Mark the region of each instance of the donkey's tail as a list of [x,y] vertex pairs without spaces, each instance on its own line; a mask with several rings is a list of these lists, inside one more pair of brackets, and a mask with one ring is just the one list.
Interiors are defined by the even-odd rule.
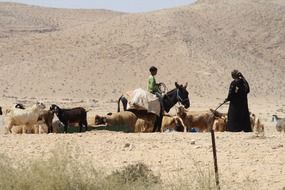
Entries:
[[118,100],[118,103],[117,112],[120,112],[120,103],[123,96],[124,95],[121,95]]
[[119,99],[118,102],[118,107],[117,111],[120,112],[120,102],[122,102],[124,112],[125,110],[126,112],[127,106],[128,101],[125,96],[122,95]]

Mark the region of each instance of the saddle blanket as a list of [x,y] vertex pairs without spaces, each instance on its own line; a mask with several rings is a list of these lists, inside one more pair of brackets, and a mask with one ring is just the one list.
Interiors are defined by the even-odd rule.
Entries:
[[157,96],[148,92],[145,90],[141,88],[137,88],[139,89],[134,89],[136,90],[126,92],[125,96],[127,99],[128,100],[127,109],[146,110],[151,113],[153,113],[159,116],[160,114],[160,102]]

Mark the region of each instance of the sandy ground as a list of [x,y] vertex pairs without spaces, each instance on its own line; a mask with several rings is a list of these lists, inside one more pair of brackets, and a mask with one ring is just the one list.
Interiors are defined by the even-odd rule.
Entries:
[[[88,119],[92,125],[95,114],[103,115],[109,112],[115,112],[118,98],[122,93],[140,87],[145,89],[149,66],[154,65],[158,67],[157,81],[165,83],[170,91],[173,87],[175,80],[182,84],[188,83],[191,102],[191,110],[206,110],[217,107],[226,97],[231,79],[230,72],[234,69],[240,69],[250,84],[249,109],[258,116],[265,125],[265,138],[255,138],[252,133],[216,133],[219,167],[222,189],[285,189],[285,136],[278,133],[271,121],[272,113],[285,118],[284,44],[285,12],[284,1],[280,0],[265,1],[261,0],[252,1],[242,0],[201,0],[192,5],[145,13],[130,14],[101,10],[77,10],[53,9],[9,3],[0,3],[0,105],[4,110],[16,103],[22,103],[28,106],[41,99],[48,107],[54,103],[66,108],[81,106],[89,110]],[[4,122],[0,119],[0,152],[14,159],[37,158],[49,156],[50,151],[67,143],[81,148],[71,154],[79,153],[82,163],[88,157],[96,167],[109,171],[137,162],[144,162],[167,183],[195,175],[199,167],[206,171],[213,168],[210,133],[168,133],[134,134],[97,130],[81,134],[15,135],[3,135]],[[224,105],[219,111],[227,112],[228,106]]]
[[[79,156],[78,160],[84,163],[84,160],[92,160],[92,164],[97,168],[109,172],[127,165],[142,162],[151,168],[155,173],[160,175],[163,182],[167,184],[175,182],[179,183],[182,179],[189,181],[195,179],[198,175],[198,171],[202,171],[206,174],[213,171],[213,159],[210,133],[183,133],[179,132],[157,133],[139,133],[135,134],[102,130],[94,130],[84,133],[35,135],[31,134],[19,135],[13,135],[9,134],[0,136],[0,152],[20,162],[24,159],[28,158],[33,159],[43,159],[50,156],[51,151],[68,144],[73,148],[71,154],[75,154]],[[222,189],[281,189],[285,187],[285,165],[284,161],[285,157],[284,151],[285,147],[285,134],[281,134],[275,130],[275,123],[271,122],[271,117],[270,113],[263,110],[269,110],[271,106],[261,105],[255,108],[261,112],[257,113],[260,117],[265,125],[265,137],[255,137],[253,133],[229,133],[231,132],[216,133],[216,141],[219,171]],[[200,110],[207,109],[201,105],[191,109]],[[90,119],[99,112],[90,112],[89,117]],[[226,110],[228,106],[224,106],[221,110]],[[272,106],[272,110],[277,108]]]

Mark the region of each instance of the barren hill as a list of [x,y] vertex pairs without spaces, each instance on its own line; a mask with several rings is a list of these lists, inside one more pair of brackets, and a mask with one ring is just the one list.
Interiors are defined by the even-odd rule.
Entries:
[[150,65],[155,65],[159,68],[157,80],[165,82],[169,89],[173,88],[175,80],[181,83],[188,82],[191,96],[197,98],[208,100],[222,99],[226,97],[231,79],[230,71],[236,68],[242,71],[249,82],[251,87],[251,98],[279,99],[284,100],[283,95],[285,88],[284,76],[285,66],[285,2],[280,0],[257,0],[253,1],[241,0],[201,0],[192,5],[145,13],[128,14],[103,10],[74,10],[46,8],[8,3],[0,3],[0,91],[2,95],[2,100],[14,101],[20,99],[45,98],[51,100],[75,99],[80,100],[91,100],[111,102],[117,99],[122,92],[139,87],[145,88],[148,75],[148,69]]

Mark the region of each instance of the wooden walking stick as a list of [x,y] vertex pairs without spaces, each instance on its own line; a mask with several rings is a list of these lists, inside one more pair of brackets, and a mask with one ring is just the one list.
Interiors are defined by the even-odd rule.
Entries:
[[226,103],[225,101],[219,105],[214,111],[217,111],[218,109],[219,108]]
[[214,131],[212,128],[211,130],[212,146],[213,154],[214,162],[215,176],[217,189],[220,190],[219,177],[218,171],[217,156],[216,151],[215,136]]
[[[220,190],[219,176],[218,169],[217,158],[216,147],[215,138],[215,134],[213,129],[211,129],[211,133],[212,145],[213,155],[214,163],[215,175],[216,185],[218,190]],[[215,111],[227,102],[224,102],[220,104],[214,111]]]

